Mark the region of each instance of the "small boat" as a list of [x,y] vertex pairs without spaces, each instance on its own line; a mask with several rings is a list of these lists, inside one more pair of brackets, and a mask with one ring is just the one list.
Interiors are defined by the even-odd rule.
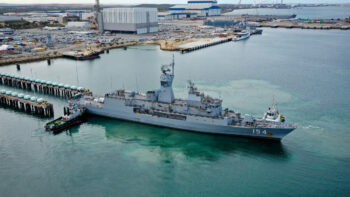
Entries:
[[82,52],[77,54],[76,57],[77,60],[87,60],[92,59],[99,58],[99,53],[95,51],[90,47],[92,46],[88,46],[85,50],[85,51]]
[[86,109],[84,108],[80,108],[75,105],[71,105],[68,107],[64,107],[64,116],[49,122],[45,125],[45,129],[48,131],[52,131],[55,134],[57,134],[72,127],[80,124],[84,122],[85,122],[85,115]]
[[233,39],[234,41],[238,41],[248,39],[250,37],[250,33],[249,30],[244,30],[242,31],[238,33],[237,33]]
[[83,54],[76,56],[76,59],[79,60],[88,60],[92,59],[99,58],[99,53],[91,53],[89,54]]

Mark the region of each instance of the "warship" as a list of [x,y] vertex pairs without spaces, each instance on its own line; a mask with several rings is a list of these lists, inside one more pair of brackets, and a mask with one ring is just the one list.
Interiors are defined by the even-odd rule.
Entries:
[[227,108],[223,110],[222,103],[222,99],[212,97],[199,92],[192,81],[188,81],[188,99],[182,99],[175,98],[172,86],[174,78],[174,56],[171,64],[161,66],[160,89],[148,91],[144,94],[133,91],[127,91],[123,89],[117,90],[106,94],[102,97],[96,97],[92,95],[81,95],[72,101],[80,107],[85,108],[87,113],[123,120],[152,125],[188,131],[212,134],[240,136],[243,137],[251,137],[261,139],[279,140],[297,128],[293,124],[287,123],[284,116],[280,114],[277,108],[274,104],[270,107],[263,117],[259,119],[247,114],[243,115]]

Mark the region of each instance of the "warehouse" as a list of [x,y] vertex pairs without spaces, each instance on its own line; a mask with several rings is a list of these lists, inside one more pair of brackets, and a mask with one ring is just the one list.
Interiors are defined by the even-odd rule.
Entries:
[[170,14],[169,16],[173,19],[189,18],[194,17],[201,17],[216,16],[221,15],[221,8],[217,5],[217,1],[215,0],[189,0],[186,5],[176,5],[170,8],[169,7]]
[[158,32],[158,12],[156,8],[107,8],[103,10],[103,26],[105,31],[117,32],[124,33],[131,33],[140,34]]

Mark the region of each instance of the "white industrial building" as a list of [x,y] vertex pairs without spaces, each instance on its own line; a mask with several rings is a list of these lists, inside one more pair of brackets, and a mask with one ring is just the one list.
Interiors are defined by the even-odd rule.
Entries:
[[185,18],[198,17],[202,17],[217,16],[221,15],[221,8],[217,5],[217,1],[215,0],[189,0],[186,5],[176,5],[170,8],[169,7],[170,14],[170,18],[175,19]]
[[117,32],[126,33],[133,33],[140,34],[147,33],[158,32],[158,12],[156,8],[139,8],[136,7],[132,8],[109,8],[103,9],[103,27],[105,31]]
[[65,27],[69,29],[89,29],[91,28],[91,24],[89,22],[83,21],[71,21],[67,23]]

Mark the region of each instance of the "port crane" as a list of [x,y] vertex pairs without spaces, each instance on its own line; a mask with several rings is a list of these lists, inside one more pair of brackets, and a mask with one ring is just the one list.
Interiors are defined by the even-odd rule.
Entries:
[[103,17],[101,11],[102,10],[100,4],[100,0],[95,0],[95,4],[93,8],[94,14],[94,16],[90,18],[90,21],[92,25],[92,28],[97,30],[99,33],[103,33]]
[[96,27],[98,27],[98,18],[97,20],[98,16],[98,13],[101,11],[100,2],[99,0],[95,0],[96,4],[95,2],[94,9],[94,13],[95,19]]
[[241,3],[242,0],[239,0],[237,7],[238,9],[240,7]]

